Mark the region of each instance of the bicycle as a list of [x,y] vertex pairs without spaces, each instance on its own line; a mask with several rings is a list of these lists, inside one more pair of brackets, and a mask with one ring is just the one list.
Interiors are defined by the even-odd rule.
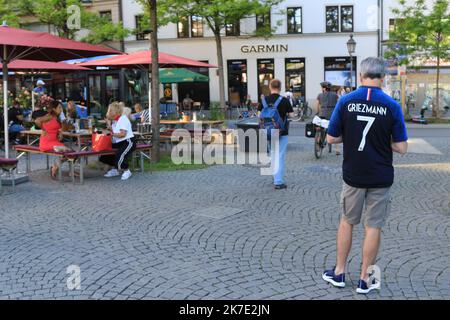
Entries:
[[[325,149],[327,145],[327,138],[326,140],[327,133],[327,129],[323,128],[320,126],[315,125],[315,135],[314,140],[315,138],[314,148],[314,152],[316,159],[320,159],[321,158],[323,153],[323,149]],[[329,153],[333,152],[332,151],[332,145],[328,143]]]
[[291,120],[296,122],[303,121],[307,118],[311,117],[312,113],[312,109],[309,106],[307,102],[303,103],[304,102],[300,102],[300,103],[296,105],[293,109],[294,109],[294,115],[291,119],[290,117]]

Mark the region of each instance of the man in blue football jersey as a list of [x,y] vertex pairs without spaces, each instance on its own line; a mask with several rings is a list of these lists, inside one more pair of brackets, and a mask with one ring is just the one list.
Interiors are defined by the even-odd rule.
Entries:
[[383,59],[377,58],[367,58],[361,64],[361,80],[362,86],[357,90],[342,97],[339,101],[332,115],[329,126],[327,139],[328,143],[334,144],[343,143],[344,154],[343,167],[343,178],[344,182],[341,200],[343,212],[337,236],[337,262],[334,268],[323,273],[322,278],[337,287],[345,287],[345,268],[351,247],[353,226],[359,224],[365,207],[365,238],[363,246],[362,268],[357,289],[358,293],[366,294],[372,290],[380,288],[380,282],[369,273],[375,263],[381,239],[381,229],[384,225],[389,214],[391,201],[390,190],[394,180],[393,151],[404,155],[407,151],[407,133],[402,110],[399,104],[381,90],[385,75],[385,63]]

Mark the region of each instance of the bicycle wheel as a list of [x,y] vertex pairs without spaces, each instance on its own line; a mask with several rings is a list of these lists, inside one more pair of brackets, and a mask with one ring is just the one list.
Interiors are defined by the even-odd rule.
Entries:
[[316,131],[314,142],[314,152],[316,159],[320,159],[322,155],[323,151],[322,140],[321,142],[322,136],[322,135],[321,131]]

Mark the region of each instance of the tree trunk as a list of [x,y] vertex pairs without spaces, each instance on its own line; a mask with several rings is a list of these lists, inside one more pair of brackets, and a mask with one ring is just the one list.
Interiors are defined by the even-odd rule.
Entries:
[[151,75],[151,88],[152,96],[150,101],[152,109],[152,145],[151,158],[153,163],[159,162],[160,156],[160,116],[159,93],[159,64],[158,55],[159,51],[158,46],[158,37],[157,14],[157,0],[149,0],[150,18],[150,27],[152,31],[150,35],[151,50],[152,54]]
[[439,55],[437,58],[437,65],[436,88],[436,99],[435,97],[436,102],[434,105],[433,112],[433,116],[436,118],[440,118],[440,90],[439,86],[440,80],[440,64],[441,60]]
[[223,54],[222,41],[220,33],[220,28],[219,30],[215,29],[214,31],[216,44],[217,54],[218,64],[219,84],[220,106],[221,110],[226,110],[225,93],[225,80],[224,75]]

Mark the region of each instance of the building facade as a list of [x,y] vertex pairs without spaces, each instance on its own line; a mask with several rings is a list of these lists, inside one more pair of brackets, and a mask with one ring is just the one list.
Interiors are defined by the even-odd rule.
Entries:
[[[342,0],[326,1],[287,0],[271,9],[270,16],[249,18],[241,20],[239,26],[232,26],[223,31],[223,46],[226,99],[233,103],[250,96],[252,101],[257,101],[260,94],[268,94],[268,83],[273,77],[282,80],[284,91],[291,89],[295,95],[312,102],[320,91],[320,82],[327,80],[338,86],[356,86],[358,63],[367,56],[378,56],[380,39],[379,26],[380,17],[377,0],[363,0],[356,1]],[[159,29],[159,45],[162,52],[183,56],[217,65],[216,44],[211,30],[197,17],[187,17],[177,24],[170,24]],[[216,68],[211,70],[198,70],[210,76],[210,84],[205,88],[200,85],[178,86],[178,96],[181,101],[188,92],[196,101],[219,101],[219,82]],[[124,17],[123,21],[126,28],[139,30],[139,17],[142,13],[142,8],[133,0],[123,2]],[[124,40],[126,53],[149,49],[148,35],[136,34]],[[273,36],[268,39],[248,36],[257,28],[257,23],[270,23],[276,30]],[[357,43],[353,71],[353,79],[350,79],[350,59],[346,44],[351,33]]]

